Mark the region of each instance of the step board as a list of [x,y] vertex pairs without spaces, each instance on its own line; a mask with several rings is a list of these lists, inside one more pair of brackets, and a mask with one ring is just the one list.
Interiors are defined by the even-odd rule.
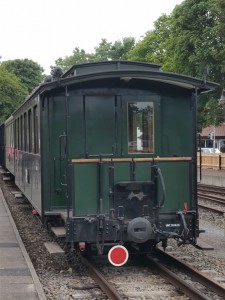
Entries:
[[17,193],[13,195],[15,196],[13,197],[18,198],[23,198],[24,196],[24,195],[20,193]]
[[44,243],[44,244],[46,248],[50,254],[64,254],[64,250],[55,242],[48,242]]
[[3,177],[3,181],[11,181],[13,179],[10,177]]
[[20,190],[16,190],[18,191],[11,191],[12,194],[15,195],[13,194],[17,194],[21,193]]
[[15,198],[24,198],[24,196],[21,192],[17,191],[19,192],[12,192],[12,194],[13,194]]
[[215,248],[210,245],[206,243],[200,239],[197,239],[196,247],[199,249],[204,250],[215,250],[213,249]]
[[66,233],[65,231],[65,227],[51,227],[52,232],[54,233],[56,237],[60,238],[65,237]]
[[7,171],[0,169],[0,174],[3,175],[7,175],[5,176],[12,174],[8,171]]
[[15,198],[22,198],[25,196],[20,192],[22,191],[17,190],[19,191],[14,191],[10,192],[14,195]]

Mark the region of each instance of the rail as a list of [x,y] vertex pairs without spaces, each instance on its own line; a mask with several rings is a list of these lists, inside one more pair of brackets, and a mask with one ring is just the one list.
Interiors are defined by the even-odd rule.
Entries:
[[[220,284],[207,276],[202,272],[191,266],[190,264],[186,263],[178,258],[174,256],[159,249],[157,249],[156,254],[157,258],[158,258],[163,261],[169,262],[174,266],[186,273],[192,278],[196,280],[206,287],[211,289],[213,292],[222,297],[224,297],[225,292],[225,288]],[[200,296],[200,298],[197,298],[198,294],[198,291],[196,295],[192,294],[188,294],[190,297],[194,297],[191,299],[205,299]],[[195,292],[195,288],[194,287],[193,292]]]
[[217,154],[211,154],[201,153],[201,155],[200,157],[200,153],[198,153],[197,158],[198,167],[200,167],[200,164],[203,169],[206,168],[210,168],[220,170],[225,170],[225,153]]
[[114,287],[106,280],[101,272],[99,272],[99,271],[89,259],[84,257],[83,255],[79,254],[79,257],[84,265],[87,267],[87,270],[92,278],[97,282],[100,287],[106,294],[109,298],[109,299],[116,300],[122,300],[124,299]]
[[[156,253],[156,257],[149,255],[144,256],[137,255],[136,261],[138,257],[138,266],[146,267],[153,271],[155,278],[158,274],[165,279],[168,286],[168,282],[172,285],[176,287],[176,290],[193,299],[200,300],[208,300],[212,299],[205,294],[208,290],[208,286],[212,292],[217,295],[224,295],[224,288],[217,283],[188,265],[172,256],[158,249]],[[127,283],[130,285],[130,280],[126,282],[126,279],[119,278],[119,281],[124,283],[118,288],[115,283],[111,283],[111,276],[110,277],[110,281],[108,281],[107,276],[104,275],[98,266],[99,262],[99,258],[89,256],[85,257],[81,254],[79,254],[79,258],[86,267],[88,272],[93,279],[105,293],[108,298],[114,300],[130,299],[129,296],[129,289]],[[188,282],[183,278],[179,276],[175,273],[178,269],[182,274],[186,274],[198,282],[196,286],[193,282]],[[129,278],[130,271],[128,266],[127,266],[119,272],[117,274],[118,277],[121,272],[121,276],[125,270]],[[173,263],[173,269],[171,271],[169,266],[164,264],[165,258]],[[143,291],[139,290],[135,291],[135,297],[140,296],[139,292],[143,293],[146,288],[146,286]],[[101,259],[102,265],[108,268],[107,264]],[[133,271],[136,266],[132,266]],[[123,290],[123,285],[127,287]],[[114,278],[112,282],[116,282]],[[201,287],[197,287],[200,283]],[[152,293],[149,290],[148,293]],[[176,270],[174,270],[175,265]],[[145,275],[146,277],[146,270]]]

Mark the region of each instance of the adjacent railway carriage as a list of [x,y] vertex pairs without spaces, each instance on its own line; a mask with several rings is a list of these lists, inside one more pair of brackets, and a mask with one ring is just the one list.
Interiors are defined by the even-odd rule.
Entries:
[[4,124],[1,124],[0,127],[0,166],[5,167],[5,149],[4,134],[5,129],[4,128]]
[[59,216],[64,223],[66,240],[72,247],[77,246],[81,248],[94,249],[100,254],[117,245],[122,246],[134,245],[141,251],[152,251],[160,241],[165,248],[168,238],[176,238],[179,244],[186,243],[195,244],[199,233],[197,203],[196,156],[196,98],[199,93],[216,88],[217,84],[176,74],[161,72],[159,65],[124,61],[108,61],[74,66],[62,76],[40,85],[5,123],[5,165],[14,175],[17,184],[44,220],[52,220]]

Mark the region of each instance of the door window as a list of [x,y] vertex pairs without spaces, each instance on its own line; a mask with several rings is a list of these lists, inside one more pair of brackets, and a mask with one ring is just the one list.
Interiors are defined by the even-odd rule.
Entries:
[[128,153],[154,153],[154,107],[153,102],[128,102]]

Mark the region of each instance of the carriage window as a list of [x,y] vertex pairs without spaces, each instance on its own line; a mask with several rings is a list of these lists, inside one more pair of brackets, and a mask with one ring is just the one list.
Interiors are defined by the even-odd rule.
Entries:
[[28,114],[24,113],[24,150],[27,151],[27,115]]
[[10,145],[13,149],[14,147],[14,124],[11,124],[11,132],[10,136],[11,138]]
[[15,127],[14,131],[15,137],[14,142],[15,140],[15,146],[16,150],[18,146],[17,145],[17,118],[15,121]]
[[9,140],[10,134],[10,128],[8,125],[5,129],[5,137],[6,147],[9,147],[10,145],[10,138]]
[[24,143],[23,138],[23,117],[21,114],[20,119],[20,150],[23,150],[23,141]]
[[37,106],[35,106],[33,112],[33,117],[34,133],[34,153],[39,153],[39,131],[38,126],[39,128],[38,115],[38,110]]
[[32,152],[32,123],[31,114],[31,110],[29,110],[28,113],[28,151],[31,152]]
[[17,149],[20,149],[20,120],[21,119],[17,118]]
[[128,153],[154,153],[154,133],[153,129],[154,119],[154,106],[153,102],[132,102],[128,104],[128,139],[129,137],[128,144]]

